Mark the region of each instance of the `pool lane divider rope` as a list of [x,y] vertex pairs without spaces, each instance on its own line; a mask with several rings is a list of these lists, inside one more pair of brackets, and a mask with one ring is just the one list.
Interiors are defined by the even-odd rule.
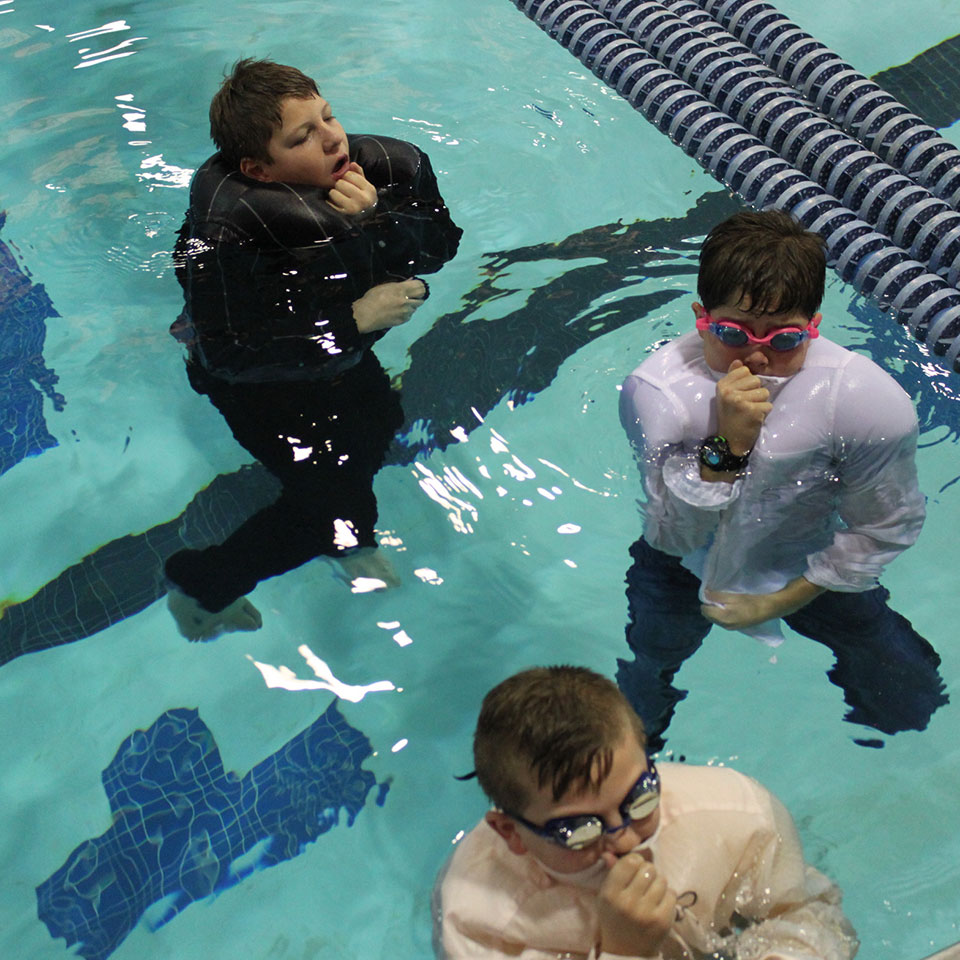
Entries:
[[[791,95],[744,70],[743,64],[661,4],[628,0],[591,0],[591,5],[714,104],[838,200],[956,288],[960,279],[960,213],[833,125],[829,119],[798,102],[796,92]],[[960,182],[960,164],[954,172]]]
[[[513,0],[516,6],[749,206],[785,209],[824,239],[836,273],[885,311],[890,311],[953,370],[960,372],[960,291],[948,281],[960,275],[960,219],[950,206],[874,156],[827,121],[802,95],[785,96],[783,83],[773,82],[768,68],[746,66],[661,3],[626,0]],[[765,143],[743,123],[749,124],[785,155]],[[912,251],[908,252],[883,230],[894,232]],[[737,115],[726,113],[714,100]]]
[[787,83],[807,97],[845,131],[856,138],[887,163],[906,174],[955,209],[960,209],[960,150],[882,88],[856,70],[765,1],[746,0],[665,0],[665,4],[686,19],[696,17],[692,6],[731,32],[725,35],[742,43],[766,63]]

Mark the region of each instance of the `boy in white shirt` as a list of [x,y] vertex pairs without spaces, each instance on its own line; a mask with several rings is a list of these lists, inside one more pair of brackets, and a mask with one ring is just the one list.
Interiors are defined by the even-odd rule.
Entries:
[[[907,620],[887,607],[888,592],[877,583],[884,566],[917,540],[926,511],[914,463],[918,429],[912,402],[894,380],[870,360],[829,341],[818,332],[825,273],[824,242],[783,212],[739,213],[711,230],[701,250],[695,329],[660,348],[626,378],[621,395],[621,421],[638,454],[646,496],[644,534],[630,549],[634,562],[627,576],[630,617],[626,638],[637,659],[619,662],[618,683],[642,715],[653,744],[659,746],[676,702],[686,696],[670,685],[676,670],[694,653],[714,623],[778,644],[780,617],[799,633],[827,645],[838,658],[829,678],[844,690],[849,720],[887,732],[925,728],[932,712],[947,701],[937,669],[939,657]],[[882,740],[869,739],[856,742],[882,747]]]

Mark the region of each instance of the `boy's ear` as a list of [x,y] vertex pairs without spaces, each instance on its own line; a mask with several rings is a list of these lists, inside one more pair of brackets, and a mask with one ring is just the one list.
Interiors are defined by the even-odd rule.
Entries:
[[246,177],[263,182],[273,182],[274,178],[270,174],[267,168],[262,162],[249,157],[243,157],[240,162],[240,172]]
[[512,853],[519,855],[525,854],[527,850],[518,831],[516,822],[509,816],[501,811],[491,810],[486,813],[485,820],[503,839]]
[[691,305],[696,319],[700,319],[701,317],[706,315],[707,312],[703,306],[699,302],[695,302]]

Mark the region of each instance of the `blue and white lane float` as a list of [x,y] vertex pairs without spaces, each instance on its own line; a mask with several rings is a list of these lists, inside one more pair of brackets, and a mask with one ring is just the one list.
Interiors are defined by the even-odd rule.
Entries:
[[960,209],[960,150],[875,83],[855,70],[835,53],[812,37],[768,3],[755,0],[698,0],[698,6],[766,62],[781,77],[806,96],[845,130],[893,166],[899,169],[956,209]]
[[[960,372],[960,292],[812,181],[653,57],[585,0],[513,0],[517,7],[568,50],[715,177],[736,193],[745,203],[759,208],[771,206],[788,211],[823,237],[837,274],[885,310],[889,310],[954,371]],[[942,237],[937,224],[932,228],[938,243]],[[744,82],[754,75],[744,70]]]
[[826,191],[956,288],[960,279],[960,213],[838,129],[823,116],[798,103],[796,94],[789,95],[743,67],[742,63],[714,44],[705,34],[677,16],[662,3],[645,0],[590,0],[591,6],[699,92]]
[[663,5],[708,37],[713,43],[755,74],[762,77],[775,86],[779,86],[797,98],[799,102],[811,109],[817,110],[817,106],[808,100],[750,49],[731,34],[694,0],[663,0]]

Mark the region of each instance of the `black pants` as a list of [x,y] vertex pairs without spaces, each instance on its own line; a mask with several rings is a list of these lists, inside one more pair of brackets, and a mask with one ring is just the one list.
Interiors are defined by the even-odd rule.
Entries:
[[188,376],[195,391],[207,394],[229,425],[236,439],[282,483],[279,499],[250,518],[223,543],[203,550],[183,550],[168,559],[165,571],[168,579],[210,611],[218,611],[252,590],[259,581],[283,573],[319,555],[343,555],[345,543],[355,539],[357,546],[375,546],[374,528],[378,514],[372,483],[392,439],[404,420],[399,398],[377,358],[369,350],[358,364],[333,380],[232,384],[211,376],[196,364],[188,364]]
[[[826,592],[784,619],[793,630],[828,647],[837,657],[828,679],[841,688],[850,709],[844,719],[891,734],[905,729],[923,730],[935,710],[949,701],[937,669],[941,659],[931,645],[914,631],[908,620],[887,606],[888,590],[880,587],[861,593]],[[698,649],[713,624],[701,615],[699,595],[700,581],[675,558],[657,550],[641,538],[629,548],[634,561],[626,576],[630,620],[625,633],[636,658],[632,661],[618,660],[617,682],[644,721],[653,749],[659,749],[676,704],[688,695],[671,684],[677,669]]]

